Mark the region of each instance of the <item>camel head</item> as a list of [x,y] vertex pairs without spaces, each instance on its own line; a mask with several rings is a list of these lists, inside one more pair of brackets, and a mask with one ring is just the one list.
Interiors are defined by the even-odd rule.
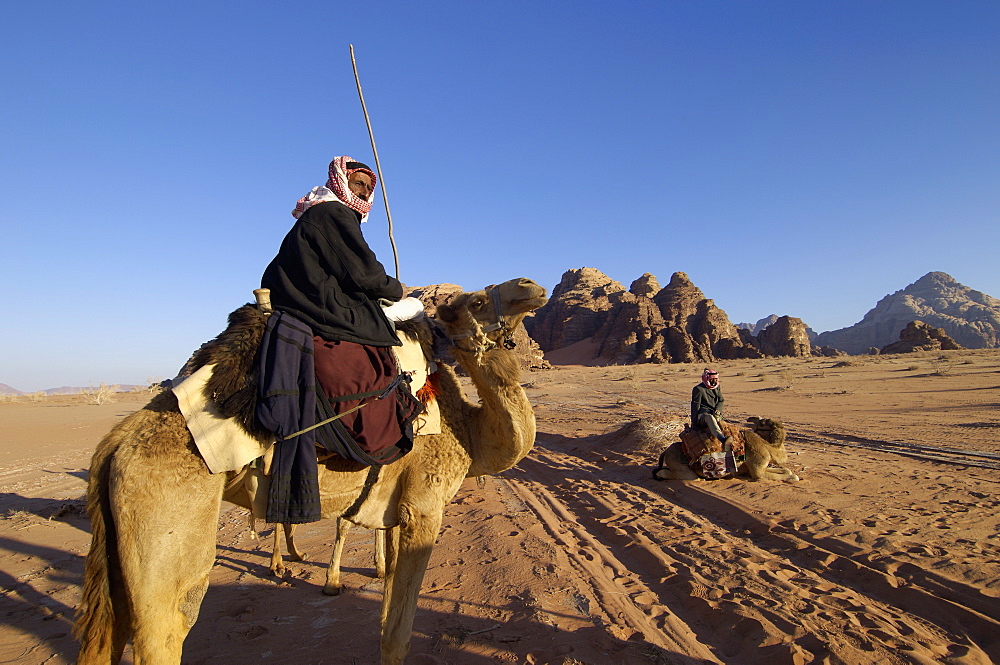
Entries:
[[756,434],[773,446],[780,446],[784,443],[786,436],[786,431],[783,424],[770,418],[761,418],[753,416],[748,418],[752,429]]
[[497,285],[492,285],[480,291],[457,294],[448,303],[437,306],[437,317],[453,340],[471,339],[474,345],[484,348],[492,348],[501,343],[508,348],[512,348],[511,335],[527,314],[543,306],[547,302],[546,289],[528,278],[516,278]]

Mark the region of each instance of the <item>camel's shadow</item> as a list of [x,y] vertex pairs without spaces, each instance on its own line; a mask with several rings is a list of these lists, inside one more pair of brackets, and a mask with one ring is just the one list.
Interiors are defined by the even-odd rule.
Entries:
[[[277,664],[379,662],[379,616],[381,605],[381,582],[370,582],[336,597],[323,596],[319,585],[297,579],[271,587],[259,585],[223,585],[210,588],[202,604],[201,615],[185,642],[184,662],[202,665],[229,665],[237,653],[241,662],[265,662]],[[683,654],[663,651],[659,661],[648,661],[652,645],[612,637],[600,621],[572,630],[560,630],[552,625],[560,616],[531,607],[519,596],[500,604],[479,603],[445,598],[423,593],[414,623],[411,650],[405,662],[426,665],[461,663],[465,665],[494,665],[503,653],[515,655],[518,663],[562,663],[573,657],[589,662],[655,662],[694,663]],[[508,616],[502,621],[473,615]],[[439,607],[428,608],[429,602]]]
[[55,521],[64,522],[89,533],[89,524],[86,516],[85,499],[81,497],[74,499],[57,499],[42,497],[26,497],[16,493],[0,493],[0,517],[9,520],[22,520],[29,517],[33,521]]

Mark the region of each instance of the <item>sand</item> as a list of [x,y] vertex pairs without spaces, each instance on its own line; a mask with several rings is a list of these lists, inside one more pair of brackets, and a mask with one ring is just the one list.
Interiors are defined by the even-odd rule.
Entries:
[[[988,663],[1000,660],[1000,350],[897,356],[719,362],[730,421],[761,414],[786,422],[791,467],[803,481],[788,485],[735,479],[690,482],[652,480],[656,457],[681,427],[701,365],[564,366],[523,376],[538,419],[538,440],[531,455],[502,476],[467,481],[448,510],[421,592],[408,665],[719,663]],[[78,396],[0,403],[0,575],[2,579],[0,663],[68,665],[77,653],[70,631],[90,535],[82,503],[90,454],[99,439],[119,418],[144,404],[149,394],[122,394],[113,404],[95,405]],[[321,592],[335,528],[331,521],[302,526],[297,540],[308,555],[279,580],[268,574],[271,527],[257,523],[261,540],[252,539],[244,510],[225,505],[219,520],[218,558],[200,617],[185,645],[185,663],[377,664],[381,581],[373,579],[374,532],[357,529],[344,552],[344,595],[327,598]]]

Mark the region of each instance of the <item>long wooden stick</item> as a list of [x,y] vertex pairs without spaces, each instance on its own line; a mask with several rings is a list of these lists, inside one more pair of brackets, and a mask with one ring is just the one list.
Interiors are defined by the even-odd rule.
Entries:
[[385,181],[382,174],[376,145],[362,90],[357,68],[354,52],[353,44],[350,44],[350,51],[353,69],[359,96],[370,138],[377,171],[378,178],[382,186],[382,191],[388,222],[388,233],[394,257],[395,273],[396,279],[399,280],[399,263],[398,254],[393,233],[393,224],[388,202]]

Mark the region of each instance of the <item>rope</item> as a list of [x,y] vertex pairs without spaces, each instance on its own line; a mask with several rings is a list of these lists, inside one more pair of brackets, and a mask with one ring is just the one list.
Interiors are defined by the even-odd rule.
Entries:
[[[397,388],[399,384],[406,376],[404,373],[398,373],[386,388],[368,392],[331,399],[331,401],[346,401],[359,398],[365,398],[373,396],[378,400],[384,399]],[[281,441],[286,441],[293,438],[334,421],[355,411],[372,402],[362,402],[344,412],[324,420],[281,439]]]
[[336,420],[353,412],[370,403],[371,402],[363,402],[342,413],[327,419],[282,438],[280,441],[286,441],[320,427]]

